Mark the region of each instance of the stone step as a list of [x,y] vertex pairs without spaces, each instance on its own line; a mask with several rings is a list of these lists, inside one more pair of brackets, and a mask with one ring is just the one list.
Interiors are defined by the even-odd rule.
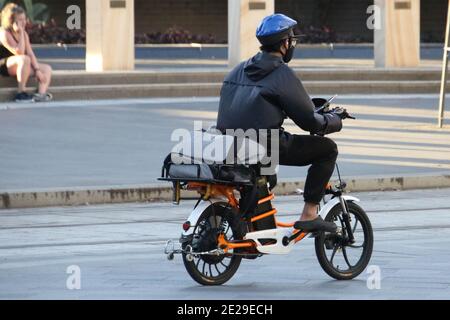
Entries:
[[[140,84],[122,84],[100,85],[66,86],[62,86],[52,87],[52,91],[56,100],[82,100],[132,98],[173,97],[194,97],[219,96],[220,93],[221,83],[197,82],[199,83],[174,83]],[[440,81],[304,81],[305,88],[312,95],[353,94],[436,94],[439,92]],[[16,90],[12,88],[0,88],[0,101],[10,101],[13,97]]]
[[[116,72],[94,73],[89,73],[82,71],[55,71],[52,81],[52,87],[69,86],[84,86],[107,85],[134,84],[182,83],[221,83],[227,74],[227,71],[210,71],[203,71],[166,72],[156,71]],[[386,70],[368,69],[347,70],[337,69],[303,69],[296,71],[299,77],[304,81],[392,81],[396,80],[401,81],[439,81],[440,77],[440,70],[434,69],[390,69]],[[0,88],[16,88],[16,82],[14,78],[10,78],[0,77]],[[32,80],[29,86],[34,86],[36,81]]]

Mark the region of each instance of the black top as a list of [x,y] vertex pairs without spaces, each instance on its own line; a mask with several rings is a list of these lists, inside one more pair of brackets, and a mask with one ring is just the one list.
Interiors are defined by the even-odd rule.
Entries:
[[14,54],[10,51],[0,42],[0,60],[3,59],[13,56]]
[[[217,123],[217,128],[223,131],[227,129],[280,129],[285,118],[289,117],[302,129],[311,133],[339,131],[341,124],[340,119],[330,119],[333,117],[316,113],[314,105],[295,72],[283,62],[281,57],[275,56],[265,52],[260,52],[250,59],[241,63],[230,72],[225,79],[221,90]],[[333,128],[335,123],[337,127]]]

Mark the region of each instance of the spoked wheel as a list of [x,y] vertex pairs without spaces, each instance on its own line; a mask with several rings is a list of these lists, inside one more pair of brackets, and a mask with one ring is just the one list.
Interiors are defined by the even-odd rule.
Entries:
[[349,214],[350,225],[353,231],[355,241],[351,243],[348,238],[347,229],[342,210],[340,204],[334,206],[325,219],[327,221],[333,221],[337,226],[342,228],[342,234],[333,235],[321,233],[315,238],[315,248],[317,257],[321,266],[326,273],[337,280],[349,280],[358,276],[367,266],[371,257],[373,246],[373,231],[370,221],[362,208],[353,202],[347,202]]
[[[225,239],[229,241],[234,240],[241,240],[244,235],[239,225],[237,217],[235,217],[232,211],[223,204],[215,203],[202,213],[194,230],[192,242],[182,244],[185,251],[190,245],[193,252],[207,252],[218,248],[218,235],[224,234]],[[240,264],[242,257],[233,255],[233,250],[229,250],[227,253],[218,255],[214,254],[190,255],[186,252],[182,254],[184,264],[190,276],[197,282],[203,285],[221,285],[230,279],[236,272]]]

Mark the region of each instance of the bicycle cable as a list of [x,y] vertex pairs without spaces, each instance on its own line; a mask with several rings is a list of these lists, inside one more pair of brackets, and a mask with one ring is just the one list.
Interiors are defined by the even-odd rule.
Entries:
[[342,181],[339,168],[338,164],[336,162],[335,166],[337,170],[338,178],[340,186],[342,187]]

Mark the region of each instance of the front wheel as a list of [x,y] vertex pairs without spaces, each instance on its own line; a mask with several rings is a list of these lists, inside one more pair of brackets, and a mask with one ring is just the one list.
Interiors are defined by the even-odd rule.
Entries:
[[[188,245],[192,248],[192,252],[208,252],[218,248],[218,235],[224,234],[225,239],[229,241],[234,240],[241,240],[244,235],[242,228],[239,223],[239,219],[235,215],[232,210],[223,203],[214,203],[205,210],[200,217],[197,224],[194,229],[192,241],[183,244],[182,248],[186,250]],[[185,267],[190,276],[198,283],[204,285],[221,285],[230,279],[236,272],[241,262],[242,257],[232,254],[234,250],[229,250],[227,253],[219,255],[214,254],[188,255],[185,251],[182,255]]]
[[347,202],[350,225],[352,229],[355,241],[352,243],[348,240],[346,224],[344,220],[345,218],[340,203],[332,208],[325,218],[326,221],[331,221],[337,224],[337,226],[342,228],[342,233],[336,234],[330,234],[320,233],[315,240],[315,248],[318,261],[325,272],[332,277],[338,280],[349,280],[358,276],[367,266],[371,257],[373,246],[373,230],[369,218],[362,208],[353,202]]

